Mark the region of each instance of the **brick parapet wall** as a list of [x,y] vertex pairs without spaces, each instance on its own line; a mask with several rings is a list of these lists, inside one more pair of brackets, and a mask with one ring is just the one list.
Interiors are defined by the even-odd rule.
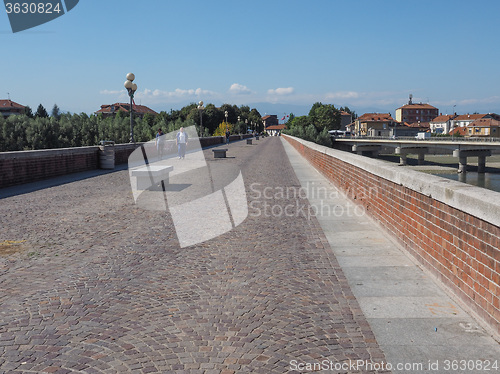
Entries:
[[0,153],[0,188],[16,185],[71,173],[95,169],[98,167],[98,147],[83,147],[81,148],[72,148],[31,151],[9,152]]
[[324,147],[304,140],[284,135],[285,139],[291,144],[317,169],[352,200],[362,205],[368,214],[379,222],[425,268],[445,285],[479,317],[491,327],[496,335],[500,335],[500,193],[404,168],[373,159]]
[[[99,146],[86,147],[53,149],[28,151],[4,152],[0,152],[0,188],[8,187],[41,180],[72,173],[91,170],[99,168]],[[134,144],[120,144],[114,145],[115,155],[115,164],[118,165],[127,163],[129,155],[138,147],[144,143],[138,143]],[[212,146],[223,142],[224,137],[209,137],[199,139],[202,147]]]

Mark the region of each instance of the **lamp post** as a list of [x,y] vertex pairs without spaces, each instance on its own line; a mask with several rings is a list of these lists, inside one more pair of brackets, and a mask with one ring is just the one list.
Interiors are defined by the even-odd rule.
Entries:
[[130,100],[130,143],[135,143],[133,132],[133,111],[132,109],[134,93],[136,92],[137,88],[137,84],[133,83],[135,76],[133,73],[128,73],[126,77],[127,79],[128,80],[124,83],[124,87],[127,89]]
[[225,113],[226,123],[226,135],[225,133],[226,138],[226,142],[227,144],[229,139],[227,135],[228,129],[228,111],[223,112]]
[[237,119],[238,120],[237,124],[238,132],[241,133],[241,127],[240,122],[241,118],[239,115]]
[[203,132],[202,115],[204,109],[205,109],[203,105],[203,101],[200,101],[198,106],[197,108],[199,112],[200,116],[200,133],[199,137],[203,137]]
[[248,134],[248,119],[245,119],[245,134]]

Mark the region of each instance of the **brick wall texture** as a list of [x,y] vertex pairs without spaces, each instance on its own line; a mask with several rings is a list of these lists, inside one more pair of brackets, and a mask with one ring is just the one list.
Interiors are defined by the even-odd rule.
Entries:
[[[4,152],[0,153],[0,188],[8,187],[41,180],[72,173],[91,170],[99,168],[99,148],[95,146],[93,147],[87,147],[45,150],[12,152]],[[115,154],[115,164],[118,165],[127,163],[129,155],[139,146],[144,143],[138,143],[134,144],[118,144],[114,146]],[[213,146],[224,142],[224,137],[209,137],[199,139],[202,147]],[[229,139],[233,141],[252,136],[250,135],[234,135]],[[150,143],[149,146],[155,146]]]
[[348,197],[364,207],[367,213],[377,220],[415,258],[428,270],[443,283],[479,317],[490,326],[496,335],[500,335],[500,227],[406,187],[388,180],[341,160],[313,149],[292,137],[284,136],[311,164],[336,186],[345,192]]
[[[72,173],[86,171],[99,168],[99,149],[96,145],[95,147],[88,147],[44,150],[32,151],[10,152],[0,153],[0,188],[8,187],[41,180]],[[127,163],[129,154],[138,146],[132,144],[115,145],[115,164]]]

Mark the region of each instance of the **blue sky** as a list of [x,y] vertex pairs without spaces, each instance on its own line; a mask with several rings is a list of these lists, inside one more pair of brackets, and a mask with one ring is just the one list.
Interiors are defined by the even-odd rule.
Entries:
[[305,115],[315,101],[348,107],[360,114],[368,111],[391,112],[405,104],[411,92],[415,101],[429,102],[443,113],[460,112],[500,112],[500,35],[496,18],[500,11],[500,0],[465,1],[461,0],[404,1],[398,0],[256,0],[248,1],[140,0],[81,0],[72,11],[46,24],[15,34],[11,31],[6,12],[0,14],[1,71],[0,96],[36,108],[40,102],[50,111],[55,102],[64,111],[93,113],[103,104],[128,101],[123,85],[127,72],[134,72],[138,88],[135,101],[157,110],[179,109],[192,102],[243,104],[255,107],[263,114],[291,112]]

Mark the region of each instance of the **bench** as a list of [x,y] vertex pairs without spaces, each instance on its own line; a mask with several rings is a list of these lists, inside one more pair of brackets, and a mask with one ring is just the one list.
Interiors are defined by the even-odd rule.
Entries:
[[252,145],[252,139],[250,138],[246,140],[247,145],[250,144],[248,145]]
[[213,149],[212,152],[214,152],[214,158],[226,158],[226,151],[227,153],[228,149]]
[[[136,190],[145,190],[149,188],[157,185],[162,181],[166,184],[168,184],[169,178],[169,173],[173,170],[173,166],[154,165],[146,166],[131,170],[131,177],[136,177],[135,180],[131,178],[132,188]],[[152,186],[152,182],[154,183]]]

